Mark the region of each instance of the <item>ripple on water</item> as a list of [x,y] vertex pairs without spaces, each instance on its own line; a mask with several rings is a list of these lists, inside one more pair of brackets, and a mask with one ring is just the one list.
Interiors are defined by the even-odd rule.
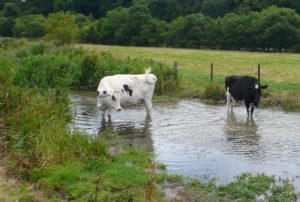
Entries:
[[145,120],[146,113],[143,106],[126,109],[118,113],[113,113],[113,122],[109,125],[103,125],[99,114],[96,110],[96,100],[93,93],[76,94],[70,96],[72,103],[71,107],[74,114],[74,118],[70,126],[72,129],[83,130],[91,134],[101,131],[108,127],[136,144],[144,145],[150,150],[154,152],[157,160],[168,165],[168,171],[191,176],[204,176],[219,177],[220,182],[227,182],[242,172],[250,172],[254,173],[263,172],[271,175],[286,176],[294,178],[296,186],[300,190],[300,181],[299,177],[300,163],[300,113],[287,113],[277,109],[256,109],[253,119],[246,119],[246,111],[244,107],[235,107],[233,113],[227,113],[226,106],[209,106],[199,102],[186,100],[169,103],[154,103],[152,123]]

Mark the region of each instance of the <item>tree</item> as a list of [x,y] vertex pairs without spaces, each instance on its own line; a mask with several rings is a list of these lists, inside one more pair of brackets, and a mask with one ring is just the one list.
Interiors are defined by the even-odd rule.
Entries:
[[18,18],[17,17],[15,26],[13,28],[13,32],[15,37],[24,37],[35,38],[44,36],[45,32],[45,30],[44,26],[45,20],[44,16],[40,15],[26,15],[28,16],[23,16],[20,18]]
[[14,26],[15,22],[13,18],[9,18],[1,17],[0,15],[0,36],[9,37],[11,37],[13,34],[12,30]]
[[55,12],[62,11],[74,11],[74,0],[54,0],[53,7]]
[[5,3],[3,9],[3,15],[6,17],[17,17],[19,14],[19,9],[17,5],[18,4],[12,3],[8,2],[10,3]]
[[96,22],[91,23],[84,27],[80,30],[80,39],[82,42],[93,43],[100,43],[101,41],[101,37],[99,28],[98,23],[99,25],[99,21],[94,21]]
[[168,33],[168,44],[172,46],[172,45],[178,47],[188,47],[192,48],[201,47],[205,46],[208,42],[207,40],[208,38],[207,31],[208,23],[210,23],[210,19],[205,17],[203,14],[199,13],[200,14],[192,14],[185,17],[179,17],[173,21],[172,20],[171,26]]
[[277,50],[287,50],[292,49],[293,46],[299,43],[300,36],[299,33],[296,28],[288,24],[281,23],[279,22],[269,27],[265,30],[264,35],[265,45],[270,48]]
[[125,33],[127,33],[126,28],[127,30],[127,23],[131,23],[132,22],[128,22],[128,9],[119,7],[109,12],[108,12],[107,16],[101,19],[98,24],[98,28],[100,36],[100,40],[102,43],[109,44],[128,44],[129,42],[129,36]]
[[59,13],[54,13],[49,15],[45,23],[46,34],[45,38],[49,40],[56,40],[63,44],[66,43],[71,43],[78,36],[79,30],[79,29],[75,21],[75,16],[70,14],[69,12],[57,12]]
[[100,17],[98,11],[99,13],[100,6],[102,2],[100,1],[102,0],[74,0],[74,8],[76,12],[78,12],[82,13],[87,16],[91,15],[96,18]]
[[139,43],[139,39],[141,36],[141,31],[144,25],[149,23],[151,21],[152,17],[149,10],[146,5],[142,4],[136,4],[130,7],[129,6],[127,20],[126,33],[125,33],[130,39],[130,44],[135,45],[142,45],[140,41]]
[[204,0],[203,4],[202,2],[202,7],[201,11],[202,13],[211,17],[215,17],[224,16],[224,15],[232,10],[234,6],[234,0]]
[[157,46],[165,44],[166,37],[165,36],[168,30],[168,24],[164,21],[153,18],[148,22],[148,23],[143,25],[142,28],[141,32],[140,32],[138,44],[145,46]]
[[48,15],[48,14],[53,12],[53,4],[54,0],[26,0],[25,2],[26,10],[26,14],[39,14]]

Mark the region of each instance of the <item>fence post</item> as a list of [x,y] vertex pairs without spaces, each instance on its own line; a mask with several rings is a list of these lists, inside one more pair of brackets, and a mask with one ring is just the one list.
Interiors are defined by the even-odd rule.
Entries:
[[211,63],[211,76],[210,80],[212,83],[213,79],[213,63]]
[[260,83],[261,74],[260,73],[260,64],[258,64],[258,82]]
[[174,61],[173,72],[174,77],[177,81],[178,77],[178,62],[176,61]]
[[174,61],[174,67],[173,65],[174,70],[177,70],[178,68],[178,62],[176,61]]

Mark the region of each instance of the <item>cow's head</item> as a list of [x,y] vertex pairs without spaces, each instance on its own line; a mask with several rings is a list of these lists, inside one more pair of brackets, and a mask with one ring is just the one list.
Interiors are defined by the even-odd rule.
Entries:
[[263,86],[258,83],[254,84],[256,85],[250,87],[250,89],[253,93],[254,98],[253,103],[253,105],[257,107],[260,101],[261,91],[262,90],[267,88],[269,86],[267,85]]
[[120,92],[118,91],[112,91],[108,94],[110,95],[108,99],[109,99],[109,104],[110,102],[111,107],[117,111],[121,111],[120,98]]

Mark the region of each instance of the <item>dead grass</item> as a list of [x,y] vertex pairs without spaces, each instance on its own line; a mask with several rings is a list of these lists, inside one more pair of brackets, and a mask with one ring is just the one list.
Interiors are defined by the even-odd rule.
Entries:
[[47,201],[44,197],[42,193],[34,188],[34,185],[31,185],[27,183],[24,183],[15,178],[7,176],[5,168],[4,168],[2,163],[0,163],[0,201],[9,202],[21,201],[24,202],[28,201],[42,202]]

